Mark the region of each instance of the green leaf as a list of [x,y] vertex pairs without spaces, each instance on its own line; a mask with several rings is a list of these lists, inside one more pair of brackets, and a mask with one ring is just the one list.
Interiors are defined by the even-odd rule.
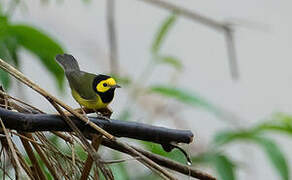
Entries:
[[271,119],[260,124],[254,128],[254,131],[260,132],[264,132],[266,131],[271,132],[269,131],[277,132],[281,132],[289,134],[287,135],[292,135],[292,117],[289,115],[287,115],[282,113],[278,113],[274,115],[273,115]]
[[0,69],[0,81],[6,91],[8,89],[11,83],[10,77],[7,72],[3,71],[5,70]]
[[289,179],[289,169],[284,155],[281,151],[279,147],[271,140],[267,138],[260,136],[259,135],[258,131],[252,131],[254,130],[249,131],[243,130],[245,131],[229,131],[221,132],[215,136],[214,141],[213,139],[214,144],[218,146],[221,145],[235,141],[242,140],[249,141],[257,144],[260,145],[266,154],[270,161],[281,176],[283,180],[285,180]]
[[130,109],[126,109],[122,111],[121,114],[120,113],[117,119],[124,121],[129,121],[131,117],[132,114],[131,113]]
[[215,168],[217,172],[221,178],[219,179],[226,180],[235,180],[234,166],[233,164],[226,156],[222,155],[218,155],[216,156],[215,156],[213,161]]
[[167,33],[171,28],[173,26],[177,16],[176,17],[176,13],[174,13],[172,14],[164,20],[163,24],[162,25],[159,29],[157,33],[154,41],[152,45],[152,52],[155,54],[157,54],[167,34]]
[[0,17],[3,13],[3,11],[2,4],[0,4]]
[[79,145],[76,145],[75,147],[75,151],[80,160],[85,161],[87,158],[87,154],[83,148]]
[[176,57],[170,56],[161,56],[158,58],[158,62],[160,63],[167,64],[172,66],[178,70],[182,70],[183,67],[181,63]]
[[193,106],[199,106],[204,108],[217,114],[218,112],[219,114],[219,110],[202,98],[194,93],[191,93],[183,89],[180,89],[175,87],[164,85],[157,85],[155,86],[151,86],[150,88],[150,92],[153,93],[159,94],[164,96],[167,97],[175,99],[185,104],[187,104]]
[[6,47],[7,51],[9,55],[7,58],[11,60],[17,69],[19,66],[18,49],[19,48],[18,43],[15,37],[9,36],[7,36],[3,41]]
[[274,167],[278,172],[280,176],[281,176],[283,180],[288,180],[289,178],[289,170],[287,162],[285,158],[285,156],[281,151],[277,144],[271,140],[263,137],[254,137],[253,140],[262,147],[270,161]]
[[215,168],[218,174],[221,178],[219,179],[226,180],[234,180],[235,178],[235,167],[236,167],[232,161],[225,155],[221,153],[207,152],[206,152],[193,157],[192,156],[192,160],[193,164],[200,164],[198,163],[204,164],[208,164]]
[[18,43],[23,47],[35,55],[40,59],[43,64],[55,78],[57,81],[59,89],[61,90],[63,89],[64,81],[64,74],[62,69],[55,60],[54,61],[56,55],[59,54],[63,53],[63,50],[61,46],[49,36],[37,29],[33,27],[25,25],[10,25],[9,28],[9,33],[13,35],[17,40]]
[[[9,89],[11,82],[11,80],[9,74],[5,71],[1,69],[0,70],[0,81],[3,86],[5,90]],[[0,42],[0,58],[6,61],[10,60],[9,59],[9,54],[7,50],[5,45],[1,39]]]
[[252,131],[247,131],[241,130],[243,131],[223,131],[216,134],[213,140],[213,143],[217,146],[226,144],[231,142],[235,140],[244,139],[249,139],[253,137],[254,136],[254,132]]
[[[112,171],[115,178],[116,179],[122,180],[126,180],[131,179],[128,173],[128,170],[126,166],[126,162],[124,163],[117,163],[110,165],[110,167]],[[119,155],[121,154],[115,153],[114,154],[114,159],[122,159],[122,156]]]
[[161,146],[161,145],[149,142],[141,141],[141,144],[143,144],[145,148],[155,154],[161,155],[162,156],[167,157],[178,162],[183,163],[187,163],[187,161],[185,157],[182,152],[176,149],[175,149],[170,152],[165,152]]

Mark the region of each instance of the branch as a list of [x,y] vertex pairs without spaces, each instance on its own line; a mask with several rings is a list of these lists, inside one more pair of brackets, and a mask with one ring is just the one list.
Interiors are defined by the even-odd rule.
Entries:
[[107,16],[106,16],[108,32],[110,57],[110,63],[111,73],[117,75],[118,75],[118,69],[119,71],[118,65],[118,61],[117,57],[118,53],[116,33],[115,20],[115,0],[107,0],[106,2],[107,12]]
[[228,23],[218,21],[206,16],[202,15],[201,14],[176,5],[170,3],[166,1],[160,0],[139,0],[153,5],[169,10],[177,12],[180,15],[200,23],[220,32],[223,32],[225,36],[226,40],[227,49],[230,67],[230,70],[231,76],[234,80],[238,79],[239,75],[237,63],[237,61],[235,49],[234,34],[230,27],[230,24]]
[[216,30],[222,31],[224,32],[227,26],[226,24],[215,20],[208,17],[204,16],[200,14],[186,9],[182,7],[177,6],[166,1],[160,0],[140,0],[145,2],[159,7],[162,8],[177,12],[178,14],[186,17],[196,21],[204,25],[206,25]]
[[[101,118],[93,117],[89,117],[90,121],[102,128],[106,131],[117,137],[124,137],[147,141],[148,141],[160,144],[164,146],[170,145],[172,142],[181,143],[191,143],[193,140],[193,133],[188,130],[179,130],[149,125],[141,123],[134,122],[130,122],[115,120],[106,121]],[[70,127],[59,115],[39,114],[27,114],[23,113],[15,112],[2,108],[0,108],[0,117],[7,128],[25,132],[46,131],[73,131]],[[76,117],[70,116],[70,118],[79,129],[84,132],[92,133],[97,132],[89,126],[77,119]]]
[[[202,180],[216,180],[216,178],[208,174],[192,168],[192,167],[182,164],[164,157],[156,154],[151,153],[142,149],[135,147],[132,146],[133,148],[156,163],[162,166],[167,168],[192,177]],[[108,140],[104,138],[103,137],[102,145],[103,145],[110,148],[124,153],[131,154],[131,152],[129,152],[125,149],[117,144]]]

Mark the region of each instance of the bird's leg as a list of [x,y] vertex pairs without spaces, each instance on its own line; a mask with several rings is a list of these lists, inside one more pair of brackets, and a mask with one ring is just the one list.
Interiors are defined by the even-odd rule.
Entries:
[[88,114],[96,112],[92,109],[89,109],[85,107],[81,107],[81,108],[74,109],[74,111],[80,113],[81,114],[85,114],[83,113]]
[[97,115],[100,115],[97,113],[99,113],[106,118],[103,119],[105,120],[109,120],[113,112],[109,107],[105,107],[107,108],[104,108],[96,110]]

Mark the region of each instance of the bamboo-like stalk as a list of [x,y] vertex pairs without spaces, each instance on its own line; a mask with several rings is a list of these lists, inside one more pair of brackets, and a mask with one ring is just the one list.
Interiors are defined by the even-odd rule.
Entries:
[[33,173],[31,169],[26,162],[21,153],[17,150],[16,149],[17,156],[18,154],[19,161],[22,167],[29,177],[33,180],[35,180],[35,176],[34,178]]
[[7,142],[12,154],[13,159],[10,160],[13,161],[14,159],[15,165],[16,163],[15,168],[16,176],[19,177],[21,177],[22,172],[21,174],[20,170],[21,172],[21,168],[19,160],[18,160],[16,152],[11,139],[10,135],[9,135],[7,130],[4,125],[1,118],[0,119],[1,126],[6,137]]
[[[51,165],[45,156],[42,150],[36,143],[32,143],[32,144],[34,148],[37,152],[44,163],[54,178],[56,180],[61,180],[61,179],[57,174],[54,168],[54,167],[51,166]],[[25,133],[24,135],[29,138],[35,141],[35,140],[31,133]]]
[[[25,150],[26,151],[28,156],[32,163],[33,171],[34,169],[35,174],[37,174],[37,178],[38,176],[41,180],[45,180],[46,178],[46,177],[43,172],[35,156],[32,148],[27,140],[20,138],[21,141]],[[22,133],[18,133],[20,134],[24,136],[26,135]]]
[[[88,156],[84,166],[80,180],[87,180],[88,177],[93,163],[93,161],[92,157]],[[100,145],[102,140],[102,136],[100,135],[94,135],[92,141],[92,145],[97,152],[98,150],[98,149]]]

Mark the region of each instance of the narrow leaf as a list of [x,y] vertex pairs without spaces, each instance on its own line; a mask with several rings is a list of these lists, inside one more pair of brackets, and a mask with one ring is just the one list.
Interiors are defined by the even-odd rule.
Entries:
[[258,135],[258,131],[252,131],[228,131],[222,132],[216,135],[213,141],[216,146],[221,145],[235,141],[242,140],[249,141],[257,144],[260,145],[266,154],[270,161],[278,172],[282,178],[284,180],[288,180],[289,178],[289,170],[287,162],[284,155],[281,151],[279,147],[271,140]]
[[192,162],[195,164],[205,164],[210,165],[214,168],[215,168],[218,174],[221,178],[219,179],[226,180],[234,180],[235,178],[235,167],[236,167],[232,161],[225,155],[221,153],[207,152],[206,152],[193,157],[192,158]]
[[160,63],[167,64],[172,66],[178,70],[182,70],[182,66],[183,67],[181,63],[176,57],[170,56],[161,56],[157,59],[159,59],[158,62]]
[[166,97],[172,98],[177,100],[183,103],[193,106],[199,106],[204,108],[215,113],[219,113],[219,111],[212,105],[198,95],[194,94],[196,93],[191,93],[183,89],[180,89],[178,88],[165,85],[158,85],[154,86],[151,86],[150,88],[150,92],[162,95]]
[[20,67],[19,66],[18,49],[19,48],[18,43],[15,37],[9,36],[8,36],[2,41],[4,42],[8,53],[9,53],[9,57],[6,58],[8,58],[12,61],[16,68]]
[[5,70],[0,69],[0,81],[6,91],[9,87],[11,82],[10,77],[7,72],[3,71]]
[[167,157],[178,162],[185,163],[187,162],[185,156],[179,150],[175,149],[170,152],[165,152],[161,146],[161,145],[156,144],[149,142],[141,141],[141,145],[142,143],[146,149],[155,154],[157,154],[162,156]]
[[243,139],[248,139],[253,137],[254,136],[254,132],[249,131],[245,131],[241,130],[243,131],[223,131],[216,134],[213,140],[213,143],[218,146],[226,144],[236,140]]
[[[5,71],[1,69],[0,70],[0,81],[3,86],[6,90],[9,89],[11,82],[9,74]],[[0,42],[0,58],[6,61],[9,61],[9,55],[5,45],[1,39]]]
[[261,132],[270,131],[277,132],[281,132],[289,134],[287,135],[292,135],[292,117],[289,115],[287,115],[282,113],[278,113],[274,115],[273,115],[269,121],[266,121],[260,124],[254,128],[254,131]]
[[219,179],[226,180],[235,180],[234,166],[233,164],[226,156],[218,154],[219,155],[215,156],[213,161],[214,163],[215,168],[217,172],[221,178]]
[[38,56],[42,63],[49,71],[54,76],[58,83],[59,88],[61,89],[63,88],[64,80],[64,74],[62,68],[58,65],[54,59],[57,54],[59,54],[63,53],[63,50],[61,46],[55,41],[50,37],[39,30],[33,27],[25,25],[10,25],[9,27],[9,31],[17,40],[19,44],[32,53],[37,56]]
[[289,178],[289,170],[287,162],[285,158],[285,156],[281,151],[279,147],[276,143],[269,139],[262,137],[256,137],[258,138],[253,138],[254,141],[262,147],[270,161],[279,174],[282,178],[282,180],[288,180]]
[[161,26],[158,31],[156,37],[155,35],[155,39],[152,45],[152,51],[154,54],[158,54],[157,53],[161,47],[164,39],[165,39],[165,38],[167,34],[167,33],[174,24],[175,21],[177,16],[176,15],[174,12],[173,14],[172,14],[164,20],[163,24]]

